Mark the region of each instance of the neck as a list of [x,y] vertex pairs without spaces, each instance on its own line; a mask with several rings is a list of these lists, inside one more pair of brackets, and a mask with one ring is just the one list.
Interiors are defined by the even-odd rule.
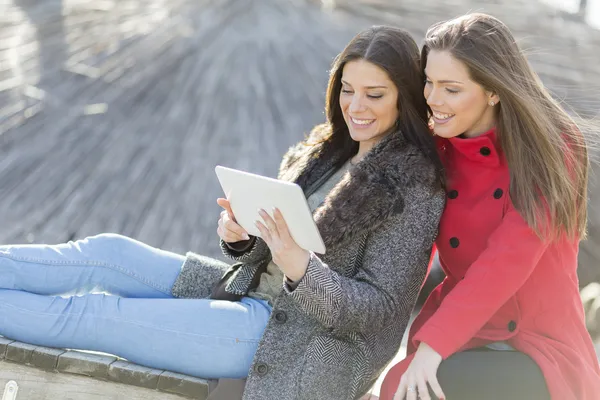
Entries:
[[470,129],[465,132],[461,135],[467,138],[472,138],[477,137],[487,132],[495,126],[495,118],[494,117],[485,118],[485,120],[481,121]]
[[355,164],[361,161],[366,155],[375,145],[378,141],[370,140],[368,141],[363,141],[359,142],[359,148],[357,153],[353,156],[351,160],[352,164]]

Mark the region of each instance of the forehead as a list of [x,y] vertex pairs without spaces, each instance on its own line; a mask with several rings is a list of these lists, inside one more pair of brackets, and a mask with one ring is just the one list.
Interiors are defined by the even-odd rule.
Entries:
[[454,57],[447,51],[439,51],[431,50],[427,56],[427,62],[425,72],[430,79],[439,80],[452,80],[464,82],[465,81],[470,80],[470,74],[465,64]]
[[354,60],[349,62],[344,65],[342,73],[342,79],[353,86],[390,86],[392,83],[386,71],[374,64],[361,58],[360,60]]

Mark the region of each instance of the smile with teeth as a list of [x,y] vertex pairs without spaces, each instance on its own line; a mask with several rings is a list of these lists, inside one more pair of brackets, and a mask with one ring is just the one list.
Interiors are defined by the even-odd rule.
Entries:
[[433,115],[436,119],[443,120],[449,119],[454,116],[454,114],[450,114],[435,112],[433,112]]
[[352,122],[358,125],[368,125],[374,122],[376,120],[374,119],[356,119],[352,117],[351,118]]

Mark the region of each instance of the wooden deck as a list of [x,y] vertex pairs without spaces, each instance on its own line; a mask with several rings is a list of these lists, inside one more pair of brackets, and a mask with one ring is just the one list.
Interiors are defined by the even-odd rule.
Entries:
[[[218,207],[214,201],[221,193],[213,171],[216,163],[274,175],[283,151],[322,118],[323,94],[330,61],[357,28],[335,26],[319,8],[300,2],[222,0],[209,7],[210,1],[65,2],[66,14],[61,18],[60,1],[26,2],[9,7],[9,13],[0,12],[0,74],[0,181],[0,243],[21,242],[57,242],[107,231],[125,234],[178,253],[191,249],[215,256],[219,253],[215,235]],[[318,29],[298,37],[308,23]]]
[[[580,112],[593,113],[598,109],[600,84],[600,33],[574,18],[567,19],[542,2],[514,1],[509,6],[488,2],[457,0],[440,5],[436,0],[389,0],[337,1],[333,9],[323,9],[318,1],[302,0],[133,0],[129,1],[53,0],[12,0],[0,14],[0,243],[52,243],[104,232],[118,232],[168,250],[183,252],[191,249],[212,256],[220,256],[215,233],[218,208],[214,200],[222,194],[212,170],[217,163],[274,176],[283,151],[323,118],[323,101],[328,69],[333,57],[358,30],[379,22],[405,27],[420,41],[428,24],[475,9],[490,12],[505,20],[520,38],[545,82],[562,97],[566,97]],[[586,247],[582,258],[600,260],[598,227],[599,213],[594,210],[592,231],[597,239]]]
[[[12,341],[0,337],[0,397],[7,394],[11,384],[15,386],[12,392],[17,394],[17,399],[32,400],[49,400],[64,399],[87,400],[97,399],[110,400],[171,400],[186,399],[205,400],[216,385],[216,381],[210,381],[171,372],[140,366],[107,354],[48,348]],[[14,397],[2,398],[2,400],[16,399]]]
[[[0,243],[52,243],[104,232],[118,232],[175,252],[191,250],[219,257],[215,233],[218,208],[214,200],[222,194],[212,170],[217,163],[274,176],[283,151],[323,118],[323,101],[328,69],[333,57],[358,30],[379,22],[405,27],[420,41],[428,24],[474,9],[495,13],[512,27],[525,47],[532,48],[531,57],[543,80],[562,97],[566,96],[581,112],[594,113],[598,108],[597,92],[600,88],[600,33],[574,18],[568,20],[541,2],[513,1],[511,6],[467,0],[440,3],[434,0],[389,0],[337,1],[333,9],[323,9],[318,1],[300,0],[144,0],[119,1],[64,0],[14,0],[0,7],[0,124]],[[592,231],[596,240],[585,248],[582,260],[599,260],[598,211],[594,210]]]

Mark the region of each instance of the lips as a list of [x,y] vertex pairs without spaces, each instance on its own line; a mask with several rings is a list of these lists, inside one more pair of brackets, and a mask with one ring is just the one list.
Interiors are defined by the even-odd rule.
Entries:
[[434,121],[438,124],[444,124],[450,121],[455,115],[455,114],[448,113],[444,113],[432,110],[433,117]]
[[374,121],[375,123],[375,119],[360,119],[352,117],[350,117],[352,123],[361,126],[366,126],[371,125]]

